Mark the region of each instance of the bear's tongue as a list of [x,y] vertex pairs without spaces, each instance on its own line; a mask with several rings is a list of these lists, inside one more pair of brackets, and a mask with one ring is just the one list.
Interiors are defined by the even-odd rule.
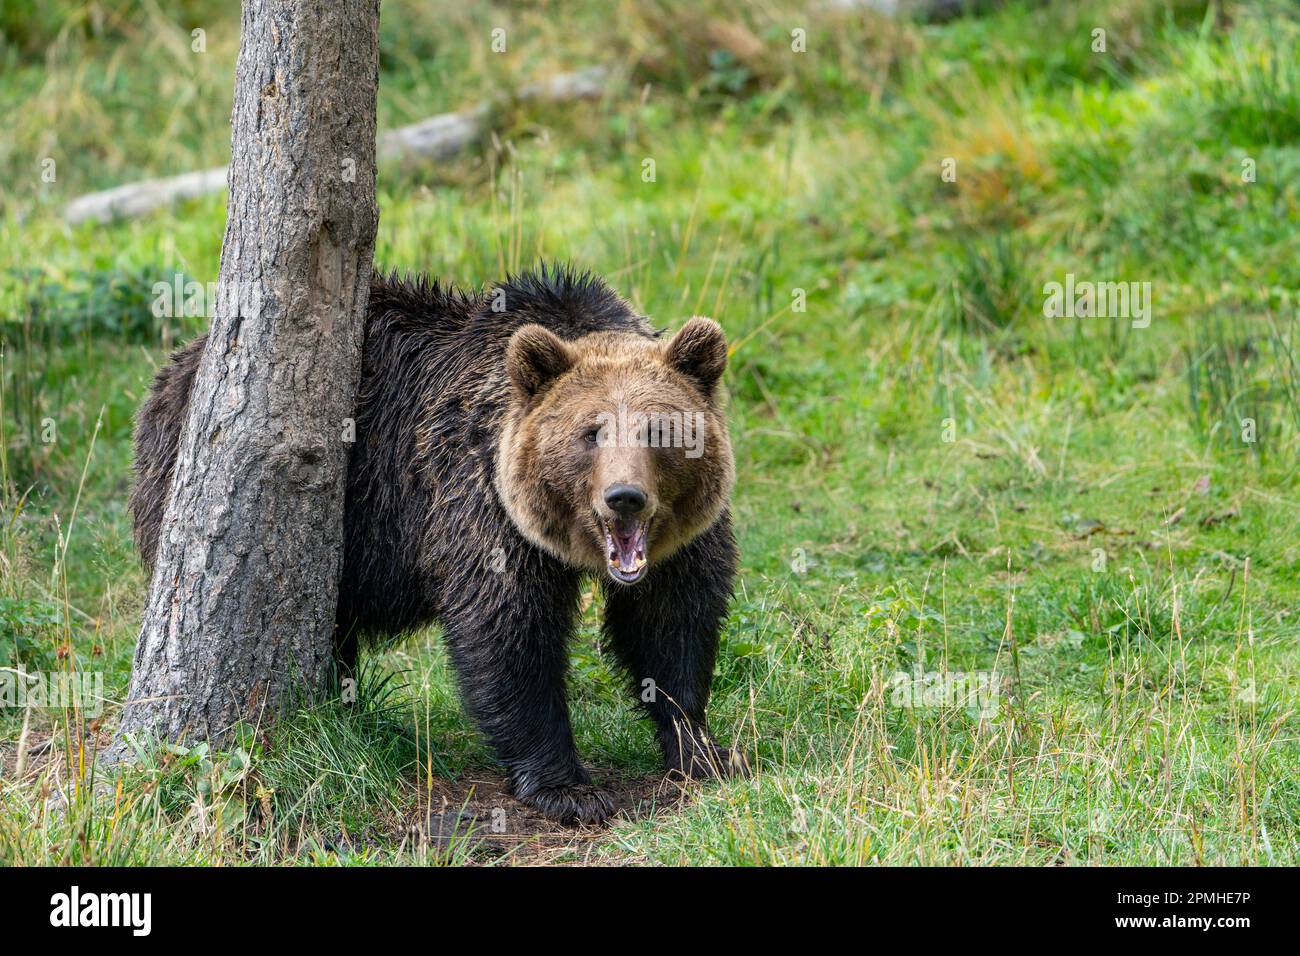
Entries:
[[642,521],[618,519],[608,524],[608,536],[610,548],[608,556],[610,565],[626,575],[636,574],[645,566],[646,527]]

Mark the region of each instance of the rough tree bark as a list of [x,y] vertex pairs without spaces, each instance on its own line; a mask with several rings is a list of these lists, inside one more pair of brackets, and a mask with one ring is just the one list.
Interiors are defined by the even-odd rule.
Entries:
[[213,322],[191,398],[115,751],[122,755],[124,735],[221,740],[237,720],[255,720],[293,696],[320,688],[329,675],[341,558],[344,483],[360,366],[364,321],[376,229],[375,164],[379,0],[245,0],[234,97],[228,209]]

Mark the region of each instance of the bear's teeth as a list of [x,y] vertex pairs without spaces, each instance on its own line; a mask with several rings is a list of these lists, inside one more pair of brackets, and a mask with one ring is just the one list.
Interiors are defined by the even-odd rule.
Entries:
[[616,576],[625,579],[638,577],[646,565],[646,525],[642,522],[634,522],[632,534],[623,534],[620,524],[601,519],[602,531],[606,539],[607,552],[607,563]]

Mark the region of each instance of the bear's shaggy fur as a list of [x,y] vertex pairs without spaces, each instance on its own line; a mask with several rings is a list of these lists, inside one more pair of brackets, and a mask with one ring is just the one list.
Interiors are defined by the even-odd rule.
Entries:
[[[693,777],[745,770],[743,758],[712,741],[704,718],[719,637],[738,560],[727,509],[734,468],[716,387],[727,357],[721,330],[709,320],[693,319],[672,339],[663,339],[600,279],[545,267],[474,296],[423,279],[376,278],[372,284],[353,449],[347,484],[344,561],[338,616],[340,661],[354,667],[358,639],[394,635],[436,621],[443,626],[466,706],[505,764],[516,797],[563,822],[598,823],[613,811],[609,794],[592,785],[574,746],[565,693],[568,651],[583,573],[604,572],[606,640],[654,722],[669,771]],[[137,481],[131,497],[137,546],[152,565],[193,379],[206,341],[202,337],[178,351],[156,377],[135,428]],[[598,426],[628,410],[693,415],[702,425],[703,449],[694,451],[611,439]],[[615,494],[631,486],[634,502]]]

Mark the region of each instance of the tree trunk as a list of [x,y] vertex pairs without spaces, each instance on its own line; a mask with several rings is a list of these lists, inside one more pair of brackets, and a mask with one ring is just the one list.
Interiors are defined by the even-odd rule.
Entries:
[[125,735],[221,741],[233,724],[320,689],[329,676],[342,553],[343,502],[377,218],[375,164],[379,0],[245,0],[234,97],[228,210],[214,317],[189,404],[116,749],[121,754]]

